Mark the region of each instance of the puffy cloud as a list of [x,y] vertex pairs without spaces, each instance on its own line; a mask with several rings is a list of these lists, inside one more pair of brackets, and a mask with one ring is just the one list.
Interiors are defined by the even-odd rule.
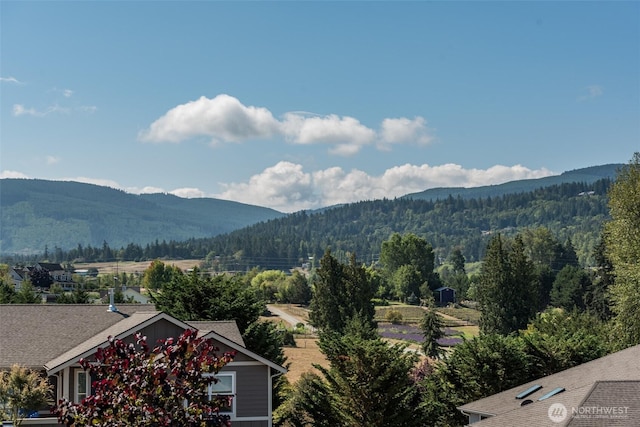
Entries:
[[388,149],[391,144],[408,143],[427,144],[432,140],[423,117],[417,117],[413,119],[402,118],[384,119],[378,132],[368,127],[353,117],[330,114],[325,116],[300,112],[288,112],[283,114],[281,119],[276,119],[268,109],[262,107],[246,106],[232,96],[221,94],[212,99],[204,97],[174,107],[152,123],[149,127],[138,135],[139,140],[147,142],[179,142],[198,137],[208,137],[214,142],[239,142],[255,139],[283,138],[289,143],[305,145],[312,144],[329,144],[329,153],[346,156],[355,154],[364,146],[377,142],[380,148]]
[[339,204],[367,200],[398,197],[436,187],[472,187],[502,183],[515,180],[539,178],[554,174],[547,169],[531,170],[520,165],[510,167],[498,165],[485,170],[475,169],[465,169],[455,164],[448,164],[437,166],[407,164],[388,169],[381,176],[373,176],[356,169],[348,172],[338,167],[334,167],[309,173],[304,172],[301,165],[288,162],[282,162],[251,177],[248,182],[224,184],[225,191],[212,197],[264,206],[285,212],[292,212],[304,209],[312,209]]
[[417,117],[412,120],[405,118],[390,118],[384,119],[381,125],[380,138],[380,147],[388,147],[389,144],[406,143],[414,143],[422,145],[429,144],[433,139],[426,126],[426,120],[421,117]]
[[361,146],[368,144],[375,140],[376,134],[373,130],[368,128],[360,123],[357,119],[350,117],[340,117],[334,114],[322,117],[316,116],[310,117],[306,117],[297,113],[286,113],[281,124],[282,134],[290,141],[299,144],[309,144],[322,143],[337,144],[339,148],[334,151],[339,154],[352,154],[358,151]]
[[142,132],[139,137],[142,141],[155,142],[165,141],[170,142],[178,142],[198,136],[206,136],[215,141],[222,141],[237,142],[254,138],[268,138],[277,131],[278,123],[267,109],[243,105],[236,98],[223,94],[210,99],[203,96],[197,100],[176,106],[154,122],[147,130]]
[[250,178],[248,182],[223,184],[224,191],[214,197],[267,207],[289,212],[301,210],[318,204],[322,198],[314,194],[314,188],[311,174],[303,172],[303,166],[289,162],[282,161],[277,164]]

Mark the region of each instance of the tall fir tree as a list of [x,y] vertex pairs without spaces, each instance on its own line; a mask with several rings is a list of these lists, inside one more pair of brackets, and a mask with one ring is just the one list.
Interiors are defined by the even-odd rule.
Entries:
[[342,332],[350,319],[356,316],[360,316],[373,325],[374,309],[371,299],[374,295],[374,290],[364,267],[357,265],[355,255],[351,255],[349,265],[341,264],[328,249],[321,260],[313,290],[313,295],[310,306],[310,321],[317,328],[324,331],[333,331]]
[[536,300],[538,295],[537,281],[533,273],[533,265],[525,255],[523,241],[518,235],[510,246],[502,236],[498,234],[490,240],[482,266],[478,286],[478,297],[481,309],[480,329],[482,333],[495,333],[507,335],[525,327],[537,308]]
[[640,152],[636,152],[630,163],[621,169],[609,193],[609,203],[611,219],[605,226],[607,255],[612,264],[615,277],[615,282],[610,288],[615,316],[614,332],[621,347],[640,344]]

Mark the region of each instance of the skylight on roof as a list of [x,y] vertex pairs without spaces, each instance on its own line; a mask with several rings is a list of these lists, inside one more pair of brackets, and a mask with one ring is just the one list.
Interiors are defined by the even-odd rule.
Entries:
[[538,385],[534,385],[522,392],[516,396],[516,399],[522,399],[528,396],[538,390],[542,388],[542,386]]
[[541,401],[549,398],[557,394],[561,393],[565,391],[565,388],[561,387],[559,387],[542,396],[537,400],[540,401]]

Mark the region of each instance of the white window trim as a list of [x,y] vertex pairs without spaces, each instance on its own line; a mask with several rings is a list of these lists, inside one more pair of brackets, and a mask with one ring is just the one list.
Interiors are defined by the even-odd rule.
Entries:
[[79,386],[78,388],[80,382],[79,378],[81,374],[85,374],[85,388],[86,392],[84,397],[87,397],[91,395],[91,377],[89,372],[82,369],[76,369],[74,377],[75,381],[74,382],[74,403],[81,403],[82,398],[79,397]]
[[[232,396],[231,412],[221,412],[220,415],[228,415],[231,417],[231,421],[235,419],[236,411],[236,371],[222,371],[215,374],[203,374],[207,377],[212,376],[214,377],[229,376],[232,378],[231,387],[231,393],[226,393],[216,394],[218,395],[225,396],[227,395]],[[212,388],[213,384],[208,385],[208,394],[210,399],[214,396],[212,392]]]

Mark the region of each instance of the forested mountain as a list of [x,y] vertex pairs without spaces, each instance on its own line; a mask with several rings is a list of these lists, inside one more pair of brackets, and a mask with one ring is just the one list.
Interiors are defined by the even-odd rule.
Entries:
[[184,199],[168,194],[150,194],[134,195],[112,188],[83,183],[29,179],[1,179],[0,185],[1,228],[0,245],[1,253],[42,253],[46,247],[68,250],[79,245],[102,247],[105,241],[112,247],[126,246],[131,243],[144,245],[159,240],[173,240],[180,241],[195,237],[208,237],[238,229],[257,222],[280,217],[284,214],[271,209],[234,202],[208,198],[196,199]]
[[191,243],[207,249],[210,255],[216,255],[224,267],[234,269],[257,265],[267,268],[282,268],[306,261],[311,257],[319,259],[326,248],[330,248],[335,255],[346,262],[346,252],[355,252],[360,260],[368,263],[377,261],[382,242],[395,233],[412,233],[427,239],[440,259],[446,258],[454,248],[460,248],[468,263],[481,260],[489,238],[495,233],[514,234],[526,228],[546,227],[562,242],[570,239],[583,264],[590,263],[593,249],[598,240],[602,223],[608,217],[607,192],[612,180],[602,179],[591,184],[577,183],[557,185],[519,194],[511,194],[493,198],[466,199],[450,197],[438,201],[404,199],[367,201],[345,205],[317,213],[301,212],[255,225],[224,235]]
[[381,243],[395,232],[410,232],[427,239],[440,259],[446,258],[454,248],[460,248],[468,263],[480,260],[490,236],[497,232],[508,234],[530,227],[547,227],[562,241],[570,238],[583,264],[589,264],[592,250],[598,239],[601,224],[608,216],[606,192],[620,165],[607,165],[568,172],[559,176],[472,189],[438,189],[391,200],[387,199],[354,203],[316,211],[300,212],[288,215],[266,208],[213,199],[185,199],[165,194],[134,195],[110,188],[74,182],[14,179],[0,180],[0,199],[2,225],[0,247],[3,254],[42,254],[46,247],[54,261],[123,259],[128,260],[153,259],[162,257],[203,258],[223,269],[242,270],[256,266],[285,269],[320,258],[328,247],[344,261],[347,252],[355,252],[360,260],[370,263],[377,261]]
[[618,170],[625,165],[621,164],[609,164],[573,170],[565,172],[561,174],[537,179],[530,179],[513,181],[498,185],[494,185],[470,188],[455,187],[439,188],[435,188],[416,193],[406,195],[405,198],[433,200],[444,199],[450,196],[455,197],[459,196],[465,199],[474,198],[499,197],[508,194],[514,194],[532,191],[541,188],[551,186],[577,182],[589,184],[593,183],[604,178],[614,179]]

